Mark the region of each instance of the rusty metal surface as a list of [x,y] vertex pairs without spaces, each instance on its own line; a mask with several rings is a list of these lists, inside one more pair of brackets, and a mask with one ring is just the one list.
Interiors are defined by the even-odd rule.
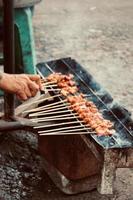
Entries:
[[39,137],[39,151],[42,156],[50,163],[58,169],[64,176],[70,180],[76,180],[83,179],[83,178],[97,174],[100,172],[101,164],[94,155],[91,150],[86,144],[82,138],[82,137],[78,135],[76,136],[52,136]]

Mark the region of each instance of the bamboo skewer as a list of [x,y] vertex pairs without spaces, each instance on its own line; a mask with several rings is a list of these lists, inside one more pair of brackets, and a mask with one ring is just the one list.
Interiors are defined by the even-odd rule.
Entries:
[[[39,107],[39,108],[32,109],[27,111],[24,111],[24,113],[37,112],[39,113],[40,112],[47,110],[51,111],[53,108],[58,108],[62,107],[67,108],[72,105],[68,102],[66,101],[68,100],[64,100],[54,103]],[[75,105],[82,105],[80,103],[76,103]]]
[[[46,98],[35,101],[34,102],[34,103],[38,103],[38,104],[48,100],[52,99],[56,97],[61,97],[63,95],[59,94],[57,95],[51,96]],[[29,104],[30,104],[30,103],[29,102]]]
[[[58,114],[59,113],[62,112],[60,113],[64,112],[72,112],[75,110],[70,109],[68,104],[68,107],[64,105],[65,106],[62,106],[58,108],[58,107],[51,109],[42,110],[35,113],[29,115],[29,117],[33,117],[38,116],[46,115],[49,114],[47,115],[52,114]],[[59,112],[59,110],[63,110],[65,111],[61,111]],[[67,110],[64,110],[65,109]]]
[[59,105],[59,104],[67,102],[67,100],[60,100],[60,101],[52,103],[50,103],[47,105],[45,105],[41,107],[37,108],[38,109],[44,107],[42,108],[50,107],[55,105]]
[[[67,100],[64,100],[54,103],[39,107],[40,108],[31,109],[33,110],[23,111],[28,113],[29,112],[34,112],[39,111],[40,112],[44,110],[51,110],[53,108],[57,108],[61,107],[65,106],[63,107],[67,106],[71,106],[71,105]],[[75,105],[80,105],[80,103],[76,103]]]
[[41,85],[47,88],[52,87],[57,87],[57,84],[52,84],[48,85],[44,83]]
[[58,95],[53,95],[49,97],[42,99],[45,101],[46,100],[53,99],[57,97],[62,97],[62,95],[60,94],[56,94]]
[[[41,111],[28,115],[31,117],[37,116],[44,113],[44,114],[48,113],[49,114],[50,113],[51,115],[51,112],[55,111],[64,110],[65,111],[66,110],[67,112],[67,107],[61,106],[57,109],[57,108],[49,110],[49,109],[44,110],[43,108]],[[68,110],[71,111],[73,110]]]
[[[44,111],[47,110],[51,111],[52,109],[57,108],[57,109],[61,107],[67,108],[69,108],[70,105],[71,107],[71,104],[69,102],[65,101],[63,102],[66,104],[57,105],[49,106],[43,106],[41,107],[42,109],[40,109],[40,112],[44,110]],[[75,105],[82,105],[80,103],[76,103]],[[66,102],[67,103],[65,103],[65,102]],[[68,106],[69,107],[67,107],[67,106]],[[43,109],[43,108],[44,108],[45,109]]]
[[[83,127],[85,128],[80,127],[82,128],[77,128],[76,130],[76,128],[72,130],[69,130],[67,129],[68,130],[58,131],[60,134],[61,132],[65,133],[76,132],[85,131],[85,133],[91,130],[90,128],[87,128]],[[38,132],[40,135],[42,131],[38,131]],[[49,130],[46,131],[49,132]]]
[[74,111],[72,110],[67,107],[63,106],[64,107],[54,108],[49,110],[47,109],[48,110],[43,110],[36,113],[35,114],[30,114],[30,116],[33,115],[32,116],[44,113],[44,114],[47,113],[52,113],[53,111],[57,111],[61,110],[68,109],[68,111]]
[[43,82],[43,85],[48,85],[53,84],[57,86],[57,82],[55,81],[46,81],[48,82]]
[[77,135],[90,134],[96,134],[96,132],[75,132],[77,133],[72,132],[68,133],[64,132],[55,132],[51,133],[43,133],[38,135],[41,136],[55,136],[53,135],[58,136],[60,136],[63,135],[61,136],[66,135]]
[[[70,112],[70,110],[63,110],[65,111],[61,111],[51,112],[46,113],[34,114],[30,114],[29,117],[34,117],[41,116],[45,115],[43,116],[47,115],[49,115],[53,114],[51,115],[55,114],[66,113]],[[73,114],[74,114],[74,113],[73,112]]]
[[[44,105],[44,109],[37,110],[39,111],[35,113],[29,115],[30,117],[35,116],[40,116],[40,114],[41,114],[45,113],[43,114],[48,113],[49,115],[49,112],[52,113],[52,111],[57,111],[65,109],[69,109],[67,110],[71,112],[74,111],[70,108],[68,108],[72,105],[69,103],[68,103],[65,105],[61,104],[63,105],[52,106],[54,107],[47,107],[46,109]],[[79,105],[78,102],[77,105]]]
[[85,121],[75,121],[71,122],[65,122],[54,124],[42,125],[42,127],[39,123],[39,125],[34,127],[34,129],[43,128],[45,128],[57,126],[67,125],[79,123],[83,123]]
[[42,83],[47,83],[45,84],[50,83],[58,83],[55,81],[48,81],[47,78],[44,77],[42,73],[38,70],[37,69],[38,74],[42,77],[41,82]]
[[63,95],[58,94],[58,95],[51,96],[41,100],[40,100],[36,102],[41,102],[49,100],[57,97],[61,97]]
[[[44,109],[42,105],[42,108],[39,110],[33,110],[38,112],[36,113],[39,113],[43,111],[48,111],[46,110],[51,111],[49,110],[56,108],[54,109],[58,108],[62,108],[60,107],[68,108],[65,106],[69,106],[69,104],[64,105],[66,104],[59,104],[61,105],[57,105],[50,107],[46,107],[46,109],[44,105]],[[28,112],[28,111],[27,110],[27,112]]]
[[46,110],[51,110],[52,107],[52,109],[57,108],[64,107],[65,109],[66,106],[70,106],[70,104],[68,103],[64,103],[66,104],[62,104],[49,107],[45,107],[40,110],[43,111],[43,109]]
[[[61,97],[63,95],[59,94],[57,95],[56,95],[45,98],[38,100],[34,101],[34,105],[36,102],[38,104],[48,100],[53,99],[57,97]],[[32,103],[28,103],[25,105],[30,105]],[[45,94],[41,95],[44,96],[44,95]],[[23,114],[25,112],[24,110]]]
[[[59,121],[63,119],[61,118],[56,118],[48,119],[42,118],[38,118],[34,119],[34,118],[30,121],[35,122],[46,122],[55,121]],[[75,116],[71,117],[65,117],[65,121],[67,119],[77,119],[77,117]]]
[[[68,127],[60,127],[62,128],[51,129],[53,130],[48,130],[38,131],[38,133],[45,133],[50,132],[48,133],[52,132],[66,130],[68,130]],[[77,126],[72,126],[71,129],[81,128],[85,128],[85,129],[87,128],[83,126],[85,125],[79,125]],[[88,130],[91,130],[91,128],[88,128]],[[36,129],[37,129],[37,128],[36,127]],[[71,130],[70,129],[70,131],[71,131]]]
[[52,117],[48,117],[38,118],[32,118],[30,119],[31,121],[35,119],[35,120],[40,119],[47,119],[45,120],[54,119],[55,118],[56,119],[62,119],[62,117],[75,116],[75,117],[79,115],[75,113],[69,113],[71,114],[63,115],[55,115],[54,118],[53,118],[53,115]]
[[47,89],[44,88],[43,90],[49,92],[51,91],[56,92],[57,91],[61,91],[61,89],[57,89],[51,88],[53,89],[49,89],[45,88]]
[[41,110],[43,108],[49,108],[55,106],[53,105],[58,105],[62,103],[66,103],[68,101],[66,100],[62,100],[54,103],[50,103],[47,105],[41,106],[37,108],[32,109],[24,111],[23,113],[27,113],[34,112]]

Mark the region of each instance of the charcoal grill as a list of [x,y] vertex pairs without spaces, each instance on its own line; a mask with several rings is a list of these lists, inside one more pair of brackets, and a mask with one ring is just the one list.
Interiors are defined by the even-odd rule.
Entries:
[[[113,183],[116,169],[124,167],[133,167],[132,151],[133,143],[133,123],[131,117],[131,113],[114,101],[110,94],[99,84],[95,80],[88,71],[87,71],[79,64],[73,59],[68,58],[53,61],[42,64],[38,64],[37,68],[40,74],[47,76],[52,72],[60,72],[64,74],[72,73],[80,91],[85,94],[87,99],[93,101],[97,106],[99,110],[106,119],[108,119],[114,123],[115,130],[114,134],[110,137],[106,137],[102,136],[100,137],[95,134],[86,133],[82,135],[77,135],[53,136],[39,136],[39,150],[45,158],[45,166],[46,170],[56,184],[61,189],[65,192],[70,194],[80,192],[91,190],[93,188],[97,187],[101,194],[113,194]],[[72,131],[70,124],[68,128],[70,133]],[[45,133],[49,133],[49,129]]]
[[[44,127],[40,128],[35,128],[37,121],[34,119],[24,118],[25,110],[29,109],[33,109],[37,106],[46,106],[51,103],[47,100],[51,98],[52,103],[57,103],[63,100],[61,96],[56,95],[56,98],[53,97],[54,93],[49,92],[45,94],[39,95],[39,98],[31,100],[23,104],[14,111],[14,96],[9,94],[5,94],[5,120],[1,120],[0,130],[4,132],[8,130],[18,130],[22,129],[29,130],[38,135],[38,149],[40,153],[44,158],[44,168],[55,183],[62,191],[68,194],[75,194],[81,192],[88,191],[97,188],[101,194],[113,194],[113,185],[116,169],[123,167],[133,167],[133,161],[132,157],[133,149],[133,123],[130,112],[116,103],[108,92],[104,90],[102,86],[97,83],[88,71],[87,71],[73,59],[69,58],[65,58],[57,60],[38,64],[37,69],[38,73],[43,77],[48,75],[53,72],[60,72],[64,74],[73,74],[80,91],[85,94],[87,98],[95,103],[99,110],[105,118],[110,120],[114,123],[115,133],[109,137],[102,136],[100,137],[94,134],[90,131],[84,130],[84,132],[77,131],[77,136],[75,135],[76,131],[72,131],[72,126],[69,127],[71,131],[67,131],[68,123],[67,126],[63,124],[65,119],[61,119],[62,127],[66,128],[63,135],[59,136],[59,132],[57,128],[57,135],[51,136],[52,131],[51,127],[55,128],[53,122],[50,120],[43,122]],[[5,1],[4,9],[5,17],[5,32],[4,36],[5,40],[5,45],[4,56],[5,62],[4,66],[7,73],[14,73],[13,67],[14,65],[14,59],[13,28],[13,1],[9,1],[7,5]],[[76,123],[81,126],[81,122],[77,121],[73,123],[77,127]],[[45,135],[40,134],[41,130]],[[48,120],[49,114],[46,115]],[[11,45],[7,45],[9,41]],[[57,122],[55,126],[58,126]],[[7,38],[9,39],[7,43]]]

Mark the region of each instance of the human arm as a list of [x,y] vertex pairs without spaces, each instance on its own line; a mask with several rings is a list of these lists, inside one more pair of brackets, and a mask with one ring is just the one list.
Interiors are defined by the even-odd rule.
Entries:
[[14,74],[0,73],[0,87],[1,89],[10,93],[16,94],[17,97],[22,100],[26,100],[31,97],[35,96],[38,91],[42,89],[40,77],[39,75],[35,75],[19,74]]

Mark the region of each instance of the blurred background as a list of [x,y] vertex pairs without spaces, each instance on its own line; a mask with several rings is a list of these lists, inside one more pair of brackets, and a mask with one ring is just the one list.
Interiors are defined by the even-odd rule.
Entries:
[[133,4],[132,0],[112,0],[114,1],[106,0],[99,1],[97,0],[56,0],[42,0],[42,2],[36,6],[34,18],[35,35],[37,56],[38,62],[42,62],[48,60],[65,57],[71,57],[75,59],[90,71],[103,86],[110,91],[117,100],[133,112],[133,37],[132,39],[133,31]]

